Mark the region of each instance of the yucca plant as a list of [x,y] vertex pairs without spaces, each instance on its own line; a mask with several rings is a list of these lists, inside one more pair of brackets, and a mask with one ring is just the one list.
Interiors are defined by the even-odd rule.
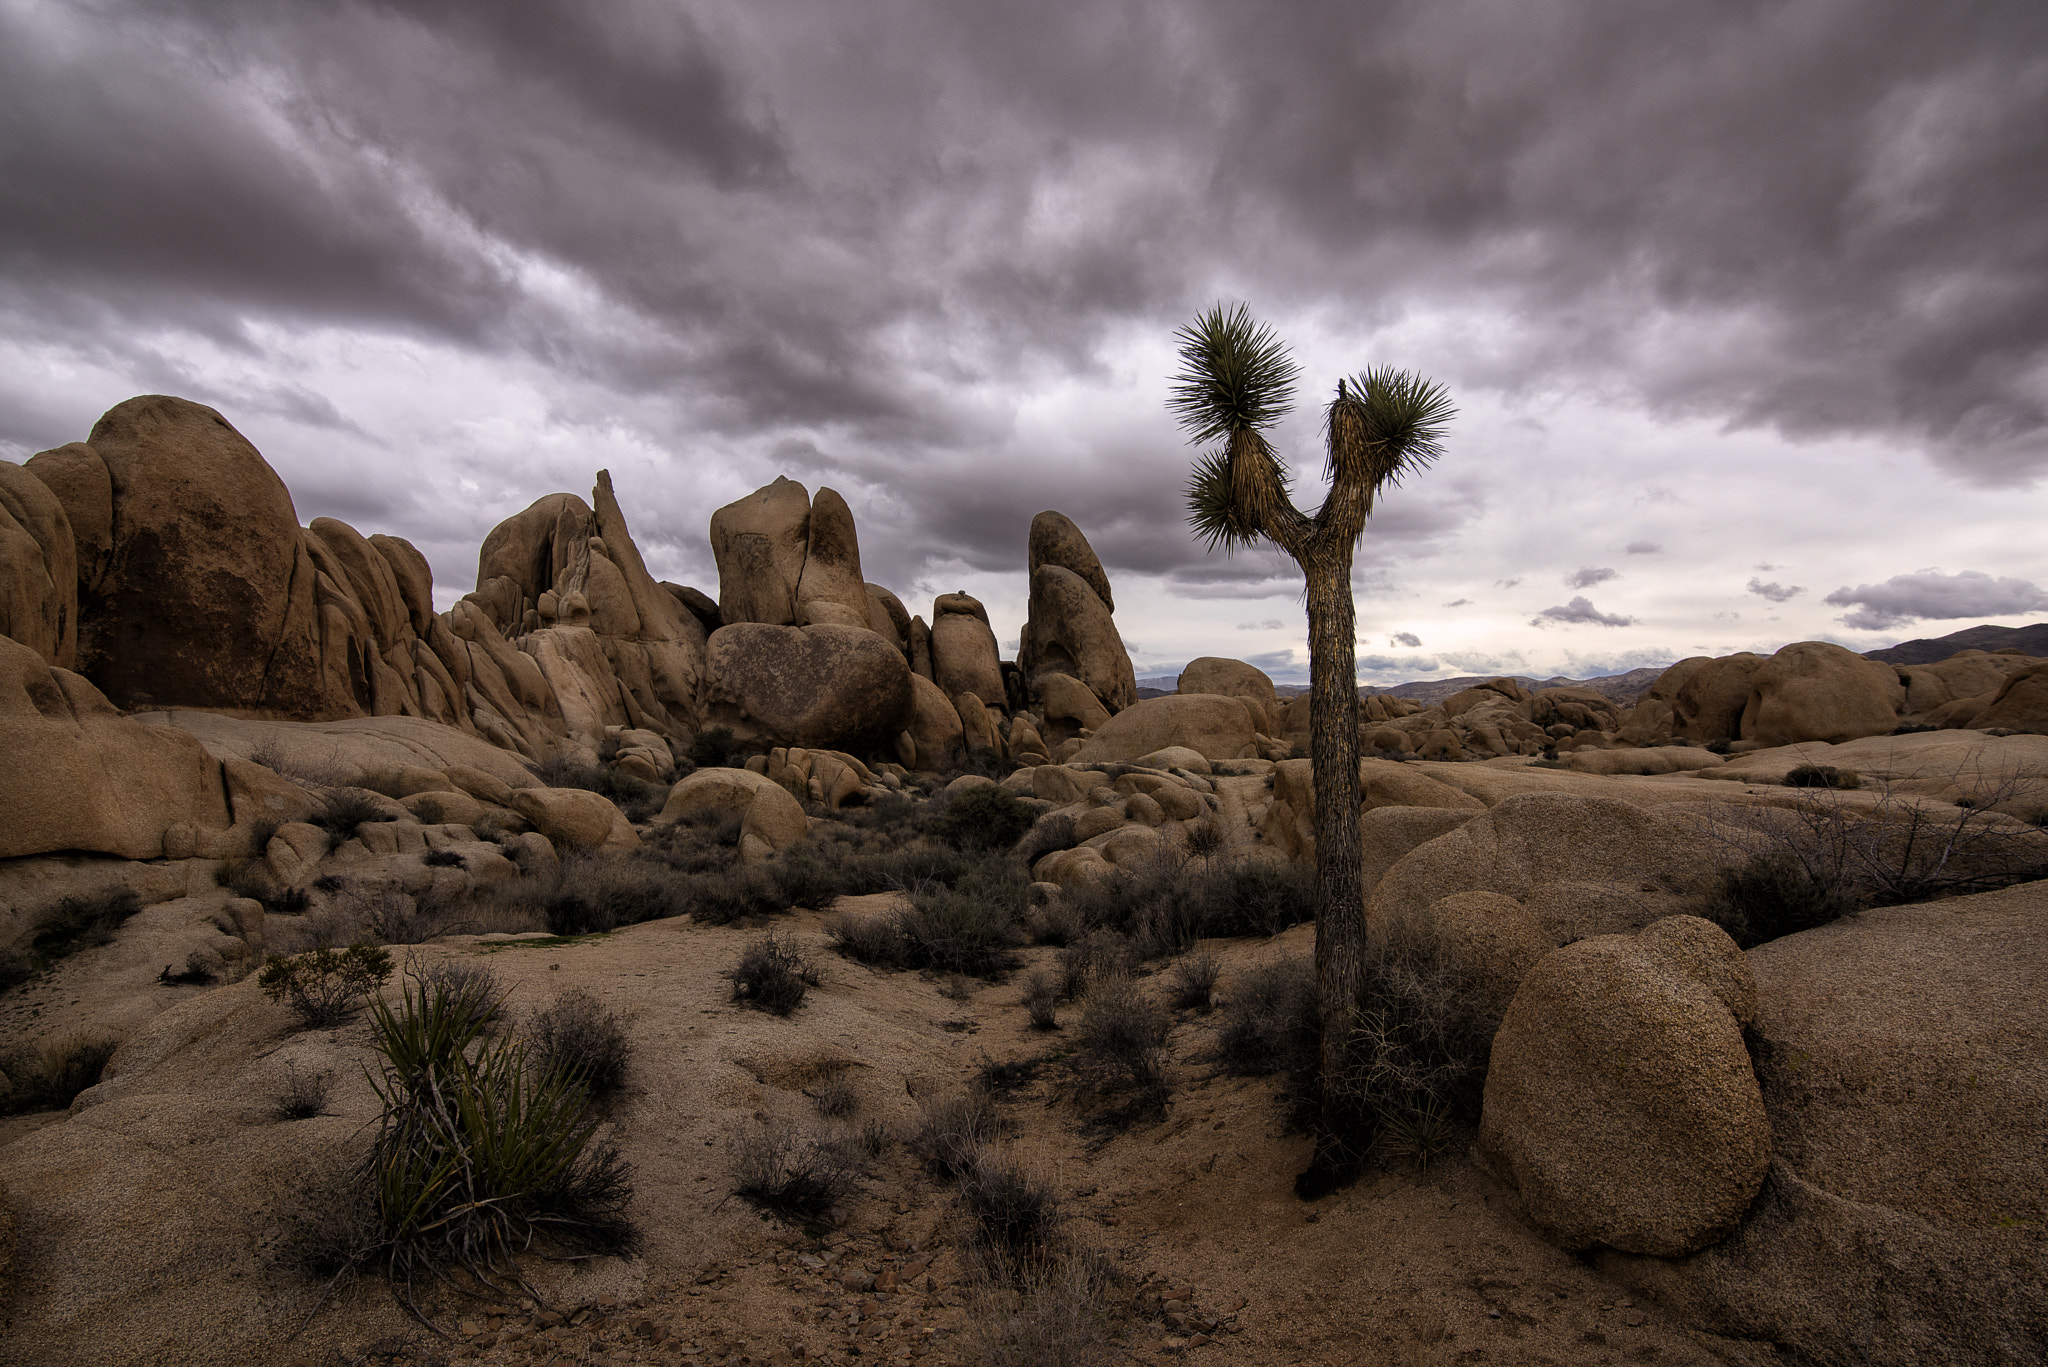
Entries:
[[1315,785],[1317,969],[1322,1031],[1319,1133],[1315,1159],[1301,1184],[1306,1195],[1325,1187],[1356,1158],[1343,1140],[1329,1085],[1341,1068],[1353,1010],[1363,978],[1366,939],[1361,885],[1361,846],[1356,791],[1358,710],[1351,570],[1355,549],[1379,493],[1437,459],[1453,408],[1443,386],[1403,371],[1378,366],[1338,380],[1323,419],[1329,493],[1315,514],[1300,512],[1291,500],[1290,476],[1265,434],[1289,410],[1298,369],[1274,331],[1253,319],[1247,306],[1215,305],[1177,333],[1183,369],[1176,375],[1169,405],[1192,443],[1217,443],[1198,460],[1187,490],[1191,527],[1211,547],[1230,551],[1269,539],[1297,562],[1305,577],[1311,677],[1310,750]]
[[473,1296],[542,1298],[520,1272],[519,1256],[529,1253],[570,1257],[629,1251],[637,1239],[623,1212],[630,1194],[629,1175],[614,1146],[592,1143],[601,1120],[585,1087],[567,1072],[533,1066],[524,1041],[487,1034],[500,1001],[479,1001],[479,982],[409,972],[396,1007],[378,998],[370,1003],[380,1072],[370,1080],[384,1106],[379,1128],[362,1170],[381,1222],[382,1242],[368,1257],[382,1263],[402,1304],[424,1322],[414,1287],[424,1274]]

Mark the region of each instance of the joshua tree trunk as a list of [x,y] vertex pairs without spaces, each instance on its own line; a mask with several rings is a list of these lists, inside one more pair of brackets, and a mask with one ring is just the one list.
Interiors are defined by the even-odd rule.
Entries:
[[1300,562],[1306,578],[1311,685],[1310,728],[1316,803],[1316,963],[1322,1031],[1318,1076],[1319,1150],[1315,1167],[1334,1177],[1344,1158],[1333,1150],[1344,1130],[1333,1108],[1333,1085],[1340,1076],[1362,976],[1366,934],[1361,883],[1361,838],[1357,776],[1359,763],[1354,608],[1350,586],[1352,541],[1332,538]]

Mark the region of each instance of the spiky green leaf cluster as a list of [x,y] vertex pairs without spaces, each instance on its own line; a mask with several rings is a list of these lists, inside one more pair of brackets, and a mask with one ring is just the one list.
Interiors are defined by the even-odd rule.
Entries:
[[1219,303],[1177,332],[1184,369],[1174,379],[1169,406],[1193,443],[1200,443],[1270,426],[1288,411],[1297,368],[1272,328],[1254,321],[1247,306],[1241,303],[1230,309]]
[[1329,460],[1333,473],[1344,474],[1351,462],[1373,490],[1398,484],[1403,476],[1433,463],[1441,455],[1444,435],[1455,410],[1444,385],[1392,367],[1371,367],[1339,382],[1337,395],[1326,415]]

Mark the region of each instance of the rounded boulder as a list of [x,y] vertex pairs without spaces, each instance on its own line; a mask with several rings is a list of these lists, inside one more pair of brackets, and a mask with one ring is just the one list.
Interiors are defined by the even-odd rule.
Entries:
[[1241,699],[1219,695],[1179,694],[1139,701],[1105,721],[1075,756],[1076,762],[1128,761],[1172,747],[1192,748],[1210,762],[1257,757],[1252,713]]
[[1735,1229],[1763,1184],[1771,1158],[1771,1128],[1742,1034],[1756,1023],[1756,987],[1747,962],[1724,931],[1687,915],[1660,920],[1632,936],[1600,936],[1551,951],[1523,979],[1493,1044],[1479,1135],[1482,1158],[1518,1191],[1525,1213],[1557,1243],[1574,1251],[1603,1246],[1631,1253],[1678,1258],[1719,1242]]

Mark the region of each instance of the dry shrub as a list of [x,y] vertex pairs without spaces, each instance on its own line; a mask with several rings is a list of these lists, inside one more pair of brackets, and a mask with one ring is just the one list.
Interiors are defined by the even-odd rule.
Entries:
[[561,992],[531,1022],[528,1028],[534,1062],[541,1071],[565,1076],[587,1089],[594,1098],[602,1098],[619,1090],[625,1082],[633,1048],[622,1018],[585,989],[573,988]]
[[988,1270],[969,1298],[967,1335],[973,1349],[971,1360],[981,1367],[1102,1367],[1123,1357],[1113,1342],[1122,1329],[1116,1274],[1108,1259],[1088,1249],[1064,1248],[1053,1258]]
[[4,1070],[13,1088],[0,1102],[0,1111],[15,1113],[66,1109],[79,1094],[97,1084],[121,1040],[103,1034],[72,1034],[51,1040],[36,1048],[15,1051],[4,1057]]
[[273,1098],[272,1115],[281,1122],[307,1119],[325,1114],[333,1079],[333,1072],[326,1070],[300,1071],[295,1062],[286,1064],[286,1077]]
[[1097,1120],[1118,1127],[1160,1112],[1167,1098],[1164,1045],[1172,1023],[1165,1009],[1149,999],[1134,979],[1119,974],[1097,978],[1084,999],[1078,1030],[1082,1052],[1078,1067],[1091,1086]]
[[858,915],[843,913],[836,917],[828,928],[835,950],[847,958],[876,967],[901,967],[905,960],[905,942],[893,915],[874,914]]
[[1220,975],[1221,963],[1213,954],[1204,951],[1185,956],[1176,962],[1168,978],[1170,1004],[1175,1009],[1192,1009],[1205,1014],[1210,1010],[1214,989]]
[[860,1148],[852,1142],[798,1129],[784,1122],[773,1121],[734,1129],[727,1146],[734,1193],[765,1212],[796,1220],[821,1218],[853,1192],[865,1170]]
[[1360,1138],[1375,1136],[1424,1164],[1449,1141],[1452,1120],[1477,1121],[1493,1037],[1499,1027],[1499,1013],[1469,977],[1421,948],[1375,945],[1365,961],[1360,997],[1345,1045],[1343,1073],[1330,1084],[1332,1095],[1360,1128]]
[[984,1148],[1000,1135],[1007,1126],[991,1098],[982,1092],[968,1091],[946,1097],[921,1099],[919,1121],[909,1140],[909,1148],[932,1174],[947,1179],[958,1177],[976,1161]]
[[1043,1032],[1059,1029],[1057,1009],[1060,998],[1059,987],[1050,975],[1040,971],[1034,973],[1027,982],[1023,1002],[1028,1011],[1031,1028]]
[[1229,986],[1216,1035],[1216,1058],[1227,1071],[1244,1076],[1263,1076],[1281,1072],[1311,1082],[1318,1064],[1321,1018],[1312,963],[1303,955],[1272,958],[1241,971]]
[[771,934],[753,942],[746,947],[738,964],[725,974],[733,982],[732,998],[744,1006],[785,1016],[803,1001],[809,989],[820,981],[817,970],[794,944]]
[[967,1251],[986,1271],[1006,1273],[1015,1269],[1041,1266],[1053,1256],[1065,1216],[1052,1183],[1021,1166],[1013,1155],[985,1148],[959,1171],[955,1193],[956,1207],[965,1217]]
[[860,1106],[860,1096],[853,1069],[848,1067],[834,1069],[819,1078],[815,1087],[807,1092],[819,1114],[831,1119],[845,1119],[855,1114]]
[[1137,966],[1127,938],[1113,930],[1096,930],[1063,949],[1058,958],[1059,994],[1063,1000],[1078,1000],[1091,982],[1106,976],[1128,976]]

